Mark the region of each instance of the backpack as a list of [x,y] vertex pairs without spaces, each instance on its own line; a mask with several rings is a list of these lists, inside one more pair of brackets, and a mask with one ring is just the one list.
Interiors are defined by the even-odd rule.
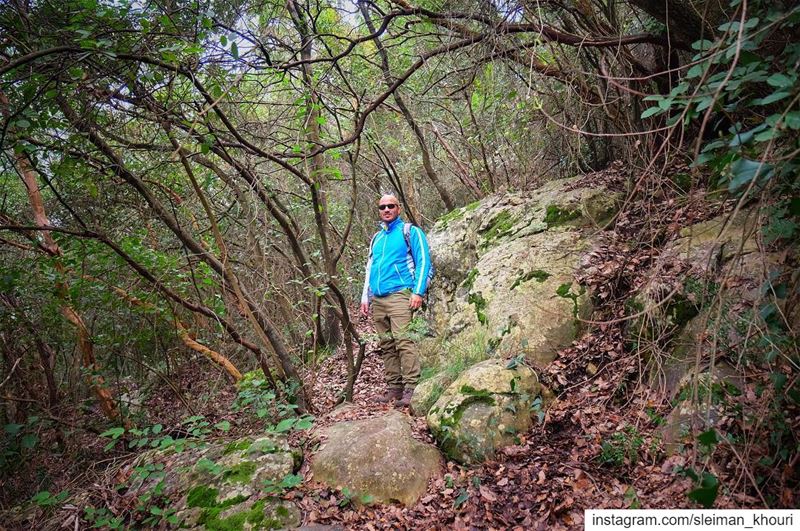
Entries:
[[[413,279],[415,279],[415,266],[411,250],[410,231],[413,224],[409,222],[405,222],[403,225],[403,234],[407,249],[407,264]],[[425,294],[427,295],[434,276],[434,266],[432,262],[431,264],[425,284]],[[380,232],[379,232],[372,236],[370,243],[368,260],[371,260],[373,255],[373,250],[374,240]]]

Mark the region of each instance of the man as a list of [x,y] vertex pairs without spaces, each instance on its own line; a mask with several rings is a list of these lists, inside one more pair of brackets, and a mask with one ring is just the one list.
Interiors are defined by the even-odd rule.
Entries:
[[382,228],[372,239],[361,302],[361,314],[367,316],[371,304],[374,324],[379,337],[379,342],[384,358],[384,366],[387,391],[378,401],[387,403],[397,400],[397,406],[408,407],[420,374],[420,362],[416,346],[410,337],[407,328],[415,311],[421,307],[427,284],[431,263],[426,236],[420,228],[412,226],[404,233],[404,221],[399,217],[401,207],[395,195],[385,195],[380,198],[378,205]]

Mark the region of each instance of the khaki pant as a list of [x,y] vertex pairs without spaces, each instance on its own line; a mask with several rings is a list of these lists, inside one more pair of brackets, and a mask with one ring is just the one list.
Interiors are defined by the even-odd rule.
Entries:
[[409,307],[410,292],[404,291],[381,297],[374,297],[372,301],[372,308],[374,325],[379,336],[379,344],[383,354],[385,375],[387,387],[391,389],[414,388],[419,380],[420,372],[420,362],[416,346],[406,329],[412,318],[412,311]]

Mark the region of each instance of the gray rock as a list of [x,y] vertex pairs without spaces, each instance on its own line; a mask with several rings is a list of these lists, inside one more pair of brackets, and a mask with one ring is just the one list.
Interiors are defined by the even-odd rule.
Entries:
[[347,488],[358,502],[368,496],[374,501],[386,503],[395,501],[408,505],[414,504],[427,489],[428,481],[441,473],[442,463],[441,455],[434,446],[415,440],[412,435],[407,416],[397,411],[391,411],[384,415],[363,420],[342,422],[333,425],[319,433],[324,440],[313,458],[311,469],[316,480],[338,489]]

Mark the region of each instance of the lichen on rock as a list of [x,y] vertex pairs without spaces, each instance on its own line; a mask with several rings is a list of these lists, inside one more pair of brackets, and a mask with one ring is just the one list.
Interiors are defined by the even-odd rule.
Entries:
[[391,411],[384,415],[363,420],[343,422],[332,425],[319,434],[323,441],[312,462],[312,470],[315,480],[340,489],[346,488],[357,497],[369,496],[379,503],[399,502],[408,505],[414,504],[427,489],[428,481],[440,474],[442,465],[441,456],[434,446],[413,439],[407,416],[397,411]]
[[519,365],[509,368],[504,360],[490,359],[472,366],[453,382],[430,409],[427,416],[428,425],[441,447],[449,457],[463,464],[478,463],[492,457],[498,449],[515,443],[517,435],[528,430],[531,424],[531,407],[536,397],[540,395],[542,388],[534,371],[527,366]]

